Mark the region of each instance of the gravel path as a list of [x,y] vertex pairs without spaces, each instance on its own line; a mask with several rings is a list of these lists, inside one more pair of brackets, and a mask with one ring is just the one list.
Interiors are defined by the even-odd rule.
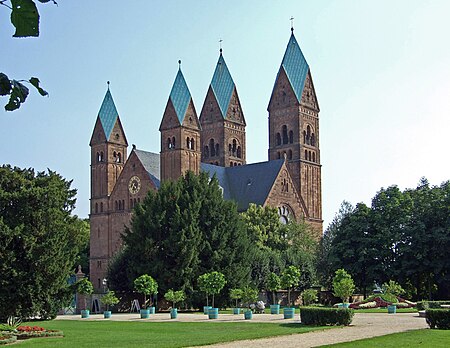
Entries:
[[[425,319],[418,316],[418,313],[399,313],[395,314],[379,313],[356,313],[351,326],[312,332],[302,334],[298,334],[253,340],[244,340],[205,346],[204,347],[226,348],[235,347],[262,347],[267,348],[276,346],[285,348],[296,347],[294,348],[312,347],[350,341],[384,335],[416,329],[421,329],[428,328]],[[150,319],[140,319],[138,314],[135,313],[131,314],[113,314],[110,319],[103,319],[103,314],[91,315],[89,320],[138,321],[153,322],[211,322],[206,315],[194,313],[190,314],[180,313],[177,319],[171,320],[169,313],[160,313],[150,315]],[[292,323],[300,323],[298,313],[294,319],[284,320],[282,314],[278,315],[262,314],[254,315],[251,321],[244,320],[243,315],[219,314],[219,318],[212,321],[216,322],[228,322],[232,321],[253,322]],[[80,318],[80,315],[64,315],[57,317],[57,320],[87,320]]]

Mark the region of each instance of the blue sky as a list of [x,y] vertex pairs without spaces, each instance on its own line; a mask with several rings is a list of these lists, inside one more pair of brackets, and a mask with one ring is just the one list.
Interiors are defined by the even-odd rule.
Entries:
[[[59,6],[39,4],[41,16],[41,34],[39,38],[13,39],[8,9],[0,6],[0,71],[18,79],[37,76],[50,94],[49,98],[41,98],[33,91],[21,109],[12,113],[0,112],[0,162],[39,170],[52,169],[73,180],[73,186],[78,189],[77,215],[87,217],[89,204],[89,141],[106,88],[106,81],[111,80],[111,91],[129,142],[144,150],[159,152],[159,125],[181,58],[183,72],[199,114],[218,59],[219,39],[223,40],[224,57],[236,84],[247,123],[247,163],[267,160],[268,136],[267,106],[275,79],[290,35],[290,16],[294,17],[295,35],[310,66],[320,106],[320,138],[323,186],[323,210],[326,227],[344,199],[354,203],[362,201],[368,204],[379,188],[395,184],[401,188],[414,187],[423,175],[434,185],[449,179],[450,165],[448,154],[450,147],[450,44],[448,46],[450,2],[445,0],[425,1],[404,0],[274,1],[154,1],[58,0]],[[1,108],[8,101],[2,97]]]

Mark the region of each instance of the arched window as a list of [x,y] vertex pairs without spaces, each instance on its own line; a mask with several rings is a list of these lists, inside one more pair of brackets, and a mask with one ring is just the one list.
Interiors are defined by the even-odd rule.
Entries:
[[125,210],[125,200],[122,200],[122,210]]
[[238,166],[241,166],[241,163],[238,163]]
[[304,155],[306,161],[308,158],[308,152],[306,149],[304,152],[305,157]]
[[216,156],[219,156],[219,145],[217,142],[215,145],[215,152]]
[[103,202],[101,202],[100,205],[100,212],[103,212]]
[[310,162],[312,160],[311,151],[309,151],[308,158]]
[[242,158],[241,148],[242,147],[238,146],[237,151],[237,156],[238,158]]
[[118,208],[118,201],[115,201],[115,209],[117,212]]
[[138,203],[140,203],[140,198],[137,199]]
[[293,141],[293,131],[291,131],[293,130],[289,131],[289,143],[291,143],[292,145]]
[[229,152],[230,157],[232,154],[232,146],[230,143],[228,148]]
[[103,151],[101,152],[100,153],[100,162],[103,162],[104,160],[104,155]]
[[210,139],[209,144],[211,155],[211,157],[213,157],[217,154],[215,152],[214,139]]
[[190,139],[188,136],[186,140],[186,145],[187,149],[190,149]]
[[176,142],[175,137],[172,137],[172,147],[174,150],[176,146]]
[[194,138],[191,138],[191,141],[190,146],[192,147],[189,147],[193,150],[195,150],[195,142]]
[[96,154],[96,159],[97,163],[101,161],[100,158],[100,154],[98,151]]
[[136,206],[137,202],[136,198],[134,198],[133,201],[133,207]]
[[120,163],[122,162],[121,153],[119,152],[117,156],[117,162]]
[[118,202],[118,210],[122,210],[122,202],[120,199]]
[[287,127],[288,126],[284,125],[282,127],[282,134],[283,140],[283,144],[287,144],[288,142],[288,138]]
[[209,148],[206,144],[206,146],[204,146],[204,157],[207,158],[209,157]]
[[168,138],[167,141],[167,147],[168,149],[172,149],[172,142],[170,138]]
[[315,143],[316,141],[314,133],[312,133],[311,138],[311,145],[314,146],[315,146]]
[[95,213],[98,213],[98,203],[95,203]]
[[292,150],[289,150],[288,153],[288,159],[291,160],[292,160]]
[[309,125],[307,126],[306,137],[306,144],[310,145],[311,131],[311,129]]
[[233,162],[230,162],[230,167],[234,166],[233,165]]
[[276,143],[277,145],[281,145],[281,137],[280,133],[277,133],[276,136]]
[[303,131],[303,143],[306,144],[306,131]]
[[315,152],[312,153],[312,158],[313,162],[316,162],[316,159]]
[[233,139],[232,144],[232,155],[235,156],[236,156],[237,147],[237,143],[235,139]]
[[117,162],[117,154],[114,150],[113,155],[113,162]]

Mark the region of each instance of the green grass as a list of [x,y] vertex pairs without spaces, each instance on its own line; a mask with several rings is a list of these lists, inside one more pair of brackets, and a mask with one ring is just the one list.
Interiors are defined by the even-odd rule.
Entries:
[[295,323],[278,323],[226,322],[204,323],[180,322],[130,322],[96,321],[70,321],[62,321],[35,322],[31,324],[41,326],[47,329],[55,329],[64,331],[65,338],[44,338],[30,339],[20,343],[20,347],[93,347],[97,348],[106,347],[136,347],[140,346],[151,347],[180,347],[202,345],[246,339],[254,339],[273,336],[296,334],[326,328],[324,327],[308,327]]
[[391,347],[430,347],[434,348],[445,347],[449,347],[450,339],[450,330],[437,330],[423,329],[421,330],[416,330],[400,333],[386,335],[373,338],[354,341],[353,342],[341,343],[333,345],[321,346],[324,347],[365,347],[363,348],[378,347],[388,348]]

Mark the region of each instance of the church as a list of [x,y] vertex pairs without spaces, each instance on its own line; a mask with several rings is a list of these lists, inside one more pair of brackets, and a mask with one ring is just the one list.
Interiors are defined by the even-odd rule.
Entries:
[[316,229],[319,237],[322,232],[321,169],[319,142],[319,108],[309,66],[291,29],[291,35],[275,81],[268,105],[269,137],[268,161],[250,164],[246,163],[246,123],[237,89],[221,51],[199,116],[197,112],[180,66],[173,84],[159,128],[161,139],[159,154],[141,150],[134,145],[128,155],[128,142],[109,88],[106,93],[98,114],[90,142],[91,154],[90,245],[90,278],[96,290],[101,290],[110,260],[121,247],[121,235],[125,225],[129,224],[134,206],[142,201],[149,190],[158,190],[163,181],[176,180],[188,170],[197,173],[203,171],[216,176],[222,189],[224,199],[235,201],[239,211],[245,211],[251,203],[276,207],[283,223],[304,219]]

